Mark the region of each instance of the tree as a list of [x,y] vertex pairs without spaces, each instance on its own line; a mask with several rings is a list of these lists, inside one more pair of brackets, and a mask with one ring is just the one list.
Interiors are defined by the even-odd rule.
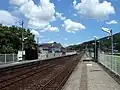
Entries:
[[31,46],[29,45],[35,43],[34,39],[34,35],[31,33],[30,32],[30,31],[23,28],[13,26],[9,27],[0,25],[0,53],[4,54],[5,53],[10,53],[8,54],[13,53],[17,53],[19,49],[20,51],[22,44],[22,33],[24,38],[25,37],[28,39],[24,40],[25,45],[24,43],[25,48],[27,48]]

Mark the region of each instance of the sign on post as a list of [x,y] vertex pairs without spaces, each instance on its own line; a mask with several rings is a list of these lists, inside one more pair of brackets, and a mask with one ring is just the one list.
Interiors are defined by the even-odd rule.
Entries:
[[[18,51],[18,53],[17,57],[18,61],[21,61],[22,59],[22,51]],[[24,51],[23,52],[24,54]]]

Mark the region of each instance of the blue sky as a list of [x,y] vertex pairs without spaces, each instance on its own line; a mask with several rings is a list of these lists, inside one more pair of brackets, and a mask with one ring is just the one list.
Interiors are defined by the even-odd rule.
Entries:
[[23,20],[24,22],[24,26],[27,30],[28,27],[31,31],[33,33],[36,35],[36,39],[39,38],[39,43],[49,42],[53,42],[54,41],[62,43],[64,46],[72,44],[76,44],[81,43],[85,41],[92,40],[94,35],[100,38],[109,35],[101,30],[102,27],[106,27],[113,30],[113,34],[114,33],[120,32],[119,28],[120,16],[120,0],[0,0],[0,22],[4,24],[2,25],[7,25],[9,26],[14,25],[19,26],[18,21]]

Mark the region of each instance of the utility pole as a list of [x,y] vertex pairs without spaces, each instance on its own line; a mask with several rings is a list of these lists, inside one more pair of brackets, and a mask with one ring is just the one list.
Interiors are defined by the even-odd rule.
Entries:
[[[112,57],[111,62],[111,69],[113,69],[113,63],[112,65],[113,61],[113,55],[114,51],[113,38],[113,31],[107,28],[102,28],[103,31],[109,33],[111,37],[111,53]],[[115,68],[114,66],[115,72],[116,70],[116,61],[114,59]]]
[[96,50],[97,46],[96,41],[96,37],[95,40],[95,62],[97,58],[96,57]]
[[99,37],[94,36],[94,44],[95,42],[94,47],[94,58],[96,62],[97,60],[97,52],[98,54],[97,49],[97,38]]
[[[114,50],[113,45],[113,34],[112,30],[110,30],[111,38],[111,52],[112,58],[111,63],[113,63],[113,54]],[[113,64],[111,64],[111,68],[113,68]],[[117,65],[115,63],[117,62],[114,61],[115,66]],[[114,68],[115,68],[115,67],[114,67]]]
[[111,51],[112,49],[111,54],[113,55],[114,48],[113,47],[113,35],[112,30],[110,30],[111,38]]
[[22,28],[22,59],[23,61],[23,57],[24,45],[24,41],[23,30],[23,26],[24,22],[22,20],[21,24]]

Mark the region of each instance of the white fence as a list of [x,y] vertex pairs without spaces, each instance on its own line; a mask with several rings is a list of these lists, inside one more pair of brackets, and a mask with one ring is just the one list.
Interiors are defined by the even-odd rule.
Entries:
[[[18,54],[0,54],[0,65],[3,64],[11,63],[20,61],[18,59]],[[38,54],[38,58],[41,60],[49,58],[59,57],[63,54],[59,53],[51,53],[47,54]]]
[[48,54],[38,54],[38,58],[43,60],[44,59],[50,58],[59,57],[63,54],[59,53],[50,53]]
[[17,60],[17,54],[0,54],[0,64],[9,63],[16,62]]
[[[99,62],[107,68],[112,71],[116,74],[120,76],[120,56],[112,55],[108,55],[104,53],[100,53],[99,51],[98,56],[98,62]],[[94,53],[90,53],[90,56],[94,58]]]
[[[18,59],[18,54],[0,54],[0,65],[3,64],[11,63],[20,61]],[[44,59],[51,58],[58,57],[62,56],[62,53],[49,53],[47,54],[38,54],[38,59],[43,60]],[[75,52],[70,52],[66,53],[66,55],[71,55],[77,53]]]
[[[11,63],[19,61],[18,59],[18,55],[16,54],[0,54],[0,66],[2,64]],[[42,60],[44,59],[51,58],[58,57],[62,55],[61,53],[50,53],[48,54],[38,54],[38,58]]]
[[72,52],[66,52],[66,55],[69,55],[76,54],[76,51]]
[[112,71],[119,75],[120,75],[120,56],[113,55],[112,57],[112,55],[100,54],[99,55],[98,60],[100,60],[98,61]]

